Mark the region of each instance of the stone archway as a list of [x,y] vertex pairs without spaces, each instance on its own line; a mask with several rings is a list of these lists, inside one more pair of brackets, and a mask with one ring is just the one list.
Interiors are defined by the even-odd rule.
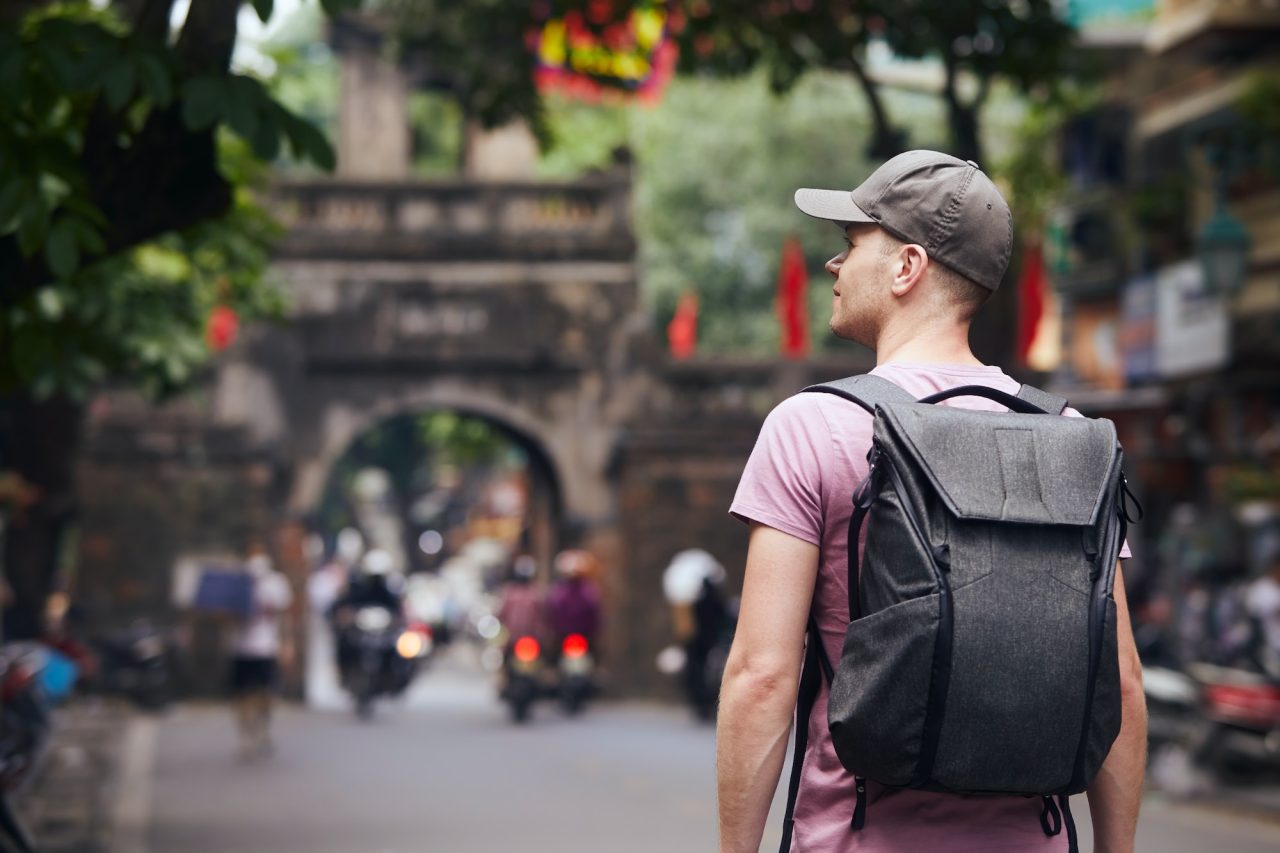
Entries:
[[[324,436],[324,451],[307,462],[324,467],[321,489],[328,497],[294,482],[291,516],[309,518],[307,527],[331,548],[338,529],[352,524],[365,536],[364,547],[388,549],[405,571],[407,614],[432,624],[446,613],[471,613],[488,602],[482,586],[502,571],[500,564],[480,562],[465,544],[474,538],[494,538],[535,557],[546,579],[550,577],[553,558],[561,544],[562,490],[556,465],[525,417],[520,428],[475,405],[474,396],[467,405],[445,405],[449,397],[418,393],[406,397],[429,405],[371,407],[344,421],[328,420],[331,432]],[[332,629],[325,614],[335,592],[333,575],[315,575],[318,587],[308,582],[308,606],[300,609],[295,642],[303,650],[300,687],[311,707],[337,710],[349,704],[335,671]],[[445,471],[469,463],[451,458],[446,451],[432,449],[421,417],[444,413],[491,428],[488,447],[495,438],[510,451],[488,450],[474,476],[437,489],[420,479],[432,459],[445,464]],[[443,657],[429,668],[433,673],[444,667],[444,681],[427,671],[405,698],[416,705],[488,690],[486,679],[478,678],[480,648],[465,640],[441,650]],[[520,529],[494,517],[478,521],[474,511],[488,505],[482,496],[499,483],[524,483]],[[339,483],[370,467],[393,472],[384,480],[382,496],[370,502],[356,497]],[[445,552],[438,558],[417,553],[418,536],[429,529],[445,534]],[[418,500],[436,501],[435,516],[414,516]],[[446,623],[452,630],[462,627],[451,618]],[[313,561],[303,571],[315,570],[320,564]]]

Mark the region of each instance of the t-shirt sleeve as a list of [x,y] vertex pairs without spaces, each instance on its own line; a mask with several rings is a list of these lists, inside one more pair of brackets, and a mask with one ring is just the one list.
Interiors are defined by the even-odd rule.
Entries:
[[830,467],[832,460],[831,436],[817,399],[819,395],[801,394],[790,398],[777,406],[766,419],[745,468],[729,512],[744,522],[759,522],[815,545],[821,545],[823,520],[822,470]]

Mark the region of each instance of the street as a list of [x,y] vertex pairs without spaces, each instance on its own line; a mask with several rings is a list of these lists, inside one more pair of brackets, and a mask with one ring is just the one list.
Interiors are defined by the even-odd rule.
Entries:
[[[154,724],[155,764],[140,786],[152,792],[142,844],[132,848],[165,852],[264,851],[323,853],[402,853],[406,851],[705,851],[715,849],[713,730],[695,725],[681,709],[635,704],[596,705],[582,719],[566,720],[551,706],[540,707],[529,727],[512,726],[481,677],[448,670],[429,671],[404,704],[384,706],[373,723],[361,724],[349,712],[285,709],[277,719],[278,754],[262,764],[244,766],[237,761],[230,712],[216,705],[187,705]],[[1262,853],[1280,846],[1280,825],[1150,798],[1144,810],[1137,849],[1163,853]],[[762,850],[775,850],[780,830],[780,802],[776,801]],[[1087,804],[1081,799],[1073,810],[1081,822],[1082,850],[1091,850]]]

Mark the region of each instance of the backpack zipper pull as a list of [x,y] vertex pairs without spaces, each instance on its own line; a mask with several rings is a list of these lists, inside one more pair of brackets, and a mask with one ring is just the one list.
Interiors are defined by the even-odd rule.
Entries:
[[856,795],[855,807],[852,818],[851,825],[851,830],[859,830],[865,825],[866,799],[866,779],[859,777],[855,777]]
[[[1120,497],[1118,511],[1128,523],[1133,524],[1141,521],[1145,514],[1142,506],[1129,487],[1126,475],[1122,473],[1120,485]],[[1129,506],[1131,501],[1137,514],[1136,518],[1131,514]]]

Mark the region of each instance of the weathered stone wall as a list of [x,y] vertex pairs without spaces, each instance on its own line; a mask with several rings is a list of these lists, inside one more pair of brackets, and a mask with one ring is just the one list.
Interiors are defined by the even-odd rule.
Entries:
[[272,546],[281,473],[263,456],[249,452],[241,434],[168,418],[164,409],[156,408],[143,421],[126,414],[90,430],[87,451],[80,467],[80,530],[75,591],[93,633],[121,628],[142,617],[171,630],[180,650],[180,683],[194,694],[218,692],[226,683],[223,626],[186,617],[172,603],[178,561],[187,558],[235,560],[243,556],[245,547],[254,540]]

